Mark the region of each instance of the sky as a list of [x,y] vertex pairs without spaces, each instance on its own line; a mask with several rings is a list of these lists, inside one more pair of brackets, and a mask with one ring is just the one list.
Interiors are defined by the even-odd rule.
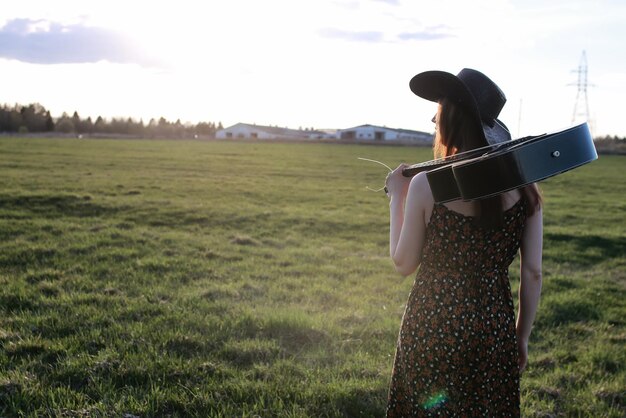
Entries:
[[[622,0],[440,0],[427,2],[419,0],[188,0],[143,2],[111,0],[22,0],[3,3],[0,15],[0,73],[5,80],[0,91],[0,103],[42,103],[54,116],[77,111],[81,117],[130,117],[145,120],[162,117],[183,122],[221,122],[225,127],[239,122],[295,128],[334,129],[369,124],[430,132],[436,105],[414,95],[408,88],[409,79],[421,71],[440,70],[456,74],[464,67],[478,69],[495,81],[508,97],[500,118],[516,137],[557,131],[586,120],[586,104],[593,135],[626,135],[626,124],[622,105],[626,92],[626,3]],[[587,63],[587,97],[577,87],[584,50]]]

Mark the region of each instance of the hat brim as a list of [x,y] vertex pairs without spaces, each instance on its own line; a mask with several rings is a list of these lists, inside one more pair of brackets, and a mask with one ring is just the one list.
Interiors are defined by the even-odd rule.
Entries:
[[473,105],[474,109],[477,105],[471,94],[463,82],[455,75],[441,71],[426,71],[416,75],[409,81],[410,88],[413,93],[427,100],[436,102],[445,97]]
[[502,122],[496,119],[489,124],[482,120],[477,104],[472,94],[462,81],[456,75],[442,71],[427,71],[415,75],[410,81],[409,85],[412,92],[418,96],[433,102],[437,102],[443,98],[449,98],[462,106],[472,113],[473,117],[481,123],[484,139],[488,145],[492,145],[511,140],[510,132]]

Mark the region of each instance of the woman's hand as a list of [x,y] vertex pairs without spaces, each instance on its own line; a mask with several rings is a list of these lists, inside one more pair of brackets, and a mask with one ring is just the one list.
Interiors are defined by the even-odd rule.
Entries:
[[402,171],[410,165],[403,163],[390,173],[389,173],[386,179],[385,186],[386,192],[388,196],[392,197],[397,196],[403,198],[407,195],[408,189],[411,179],[410,177],[403,177]]
[[520,374],[526,369],[528,362],[528,340],[518,337],[517,341],[518,351],[518,358],[519,370]]

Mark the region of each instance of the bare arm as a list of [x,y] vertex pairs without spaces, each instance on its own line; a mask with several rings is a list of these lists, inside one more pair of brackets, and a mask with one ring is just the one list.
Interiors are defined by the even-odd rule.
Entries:
[[390,255],[398,272],[405,276],[414,272],[420,263],[426,228],[424,212],[424,204],[432,199],[425,173],[421,173],[413,177],[408,185],[395,178],[397,174],[395,170],[390,176],[388,182],[390,189]]
[[405,207],[406,195],[391,195],[389,204],[390,208],[390,227],[389,246],[390,256],[393,260],[396,250],[398,244],[404,221]]
[[543,238],[542,212],[540,208],[527,220],[520,249],[521,262],[519,296],[519,309],[516,328],[518,343],[520,371],[524,370],[527,364],[527,348],[529,338],[539,302],[542,284],[542,250]]

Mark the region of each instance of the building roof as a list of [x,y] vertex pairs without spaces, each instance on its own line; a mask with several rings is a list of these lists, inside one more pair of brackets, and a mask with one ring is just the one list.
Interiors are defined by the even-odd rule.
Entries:
[[418,135],[424,135],[432,137],[434,133],[430,133],[422,131],[411,130],[405,129],[393,129],[396,131],[402,133]]
[[247,127],[273,135],[290,136],[300,136],[310,134],[318,131],[295,129],[286,128],[275,126],[268,126],[252,124],[242,123],[238,123],[225,129],[226,130],[236,127]]
[[360,128],[366,128],[381,129],[393,131],[401,133],[409,134],[424,135],[428,135],[432,136],[432,133],[420,131],[405,129],[401,129],[375,125],[368,124],[364,124],[350,128],[340,129],[340,131],[354,130]]

